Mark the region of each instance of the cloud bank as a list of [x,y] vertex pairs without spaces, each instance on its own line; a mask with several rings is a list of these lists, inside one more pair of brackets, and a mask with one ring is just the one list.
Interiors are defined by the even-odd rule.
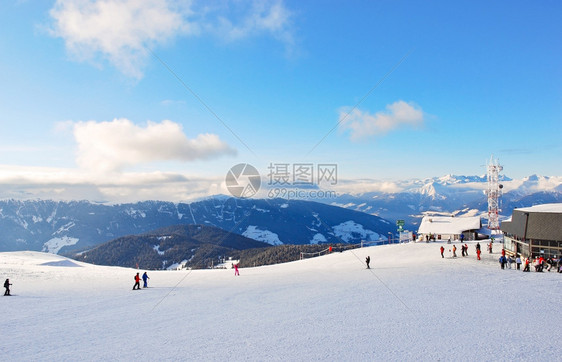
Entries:
[[116,173],[109,176],[103,173],[89,172],[77,169],[0,165],[0,198],[5,199],[11,198],[20,200],[31,199],[60,200],[85,200],[112,203],[135,202],[146,200],[182,201],[197,199],[206,196],[229,192],[223,185],[224,177],[209,178],[172,172],[130,172]]
[[103,172],[119,171],[128,166],[157,161],[168,161],[172,160],[187,161],[213,158],[224,155],[233,155],[237,152],[220,139],[216,134],[201,134],[191,140],[184,134],[182,126],[167,119],[159,123],[149,122],[143,127],[136,125],[128,119],[116,119],[110,122],[78,122],[73,124],[73,133],[78,146],[77,155],[77,163],[82,169],[97,170]]
[[291,12],[287,10],[281,1],[232,1],[221,7],[213,7],[202,1],[199,7],[195,1],[175,2],[166,0],[58,0],[50,11],[52,22],[49,28],[51,36],[63,38],[67,50],[72,56],[81,61],[99,62],[99,58],[106,60],[127,76],[140,79],[152,48],[169,42],[179,36],[193,36],[205,33],[215,34],[221,39],[236,40],[265,33],[282,42],[289,48],[294,44],[290,24]]
[[400,100],[386,106],[386,111],[382,111],[374,114],[370,114],[356,108],[350,111],[348,106],[340,109],[339,120],[340,124],[339,128],[343,131],[350,130],[350,140],[355,141],[374,136],[382,135],[387,133],[402,126],[410,126],[414,127],[419,126],[424,122],[424,114],[422,109],[410,103]]

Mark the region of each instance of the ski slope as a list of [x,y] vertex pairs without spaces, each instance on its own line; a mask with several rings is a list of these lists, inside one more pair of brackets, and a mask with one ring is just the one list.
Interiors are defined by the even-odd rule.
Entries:
[[[132,291],[136,270],[116,267],[98,266],[72,261],[56,255],[33,252],[0,253],[0,278],[11,278],[13,297],[1,297],[2,323],[1,350],[4,361],[95,361],[104,360],[147,361],[195,360],[200,361],[261,361],[272,360],[295,361],[326,360],[336,361],[421,360],[491,361],[506,360],[560,360],[559,336],[562,329],[561,298],[562,275],[557,273],[524,273],[514,270],[501,270],[497,262],[499,245],[493,254],[483,253],[483,261],[476,261],[473,244],[469,244],[470,257],[440,258],[438,242],[368,247],[280,265],[241,269],[238,278],[231,269],[182,271],[149,271],[149,289]],[[365,269],[364,259],[369,254],[372,270]]]

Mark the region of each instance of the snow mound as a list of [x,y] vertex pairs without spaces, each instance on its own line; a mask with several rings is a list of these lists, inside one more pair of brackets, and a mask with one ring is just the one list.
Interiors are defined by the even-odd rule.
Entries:
[[63,260],[59,261],[56,261],[46,262],[39,265],[43,265],[48,266],[67,267],[82,267],[82,266],[77,264],[74,262],[70,260]]

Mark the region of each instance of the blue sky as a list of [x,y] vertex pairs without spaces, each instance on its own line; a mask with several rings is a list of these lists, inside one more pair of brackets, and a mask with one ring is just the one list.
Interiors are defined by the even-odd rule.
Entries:
[[194,2],[113,0],[7,1],[0,4],[0,197],[74,198],[113,201],[153,198],[177,200],[224,192],[224,175],[236,163],[249,163],[265,174],[270,163],[337,163],[339,179],[396,180],[458,174],[484,174],[484,162],[494,153],[510,177],[519,178],[533,174],[561,176],[562,94],[562,25],[559,20],[562,4],[558,1],[226,1]]

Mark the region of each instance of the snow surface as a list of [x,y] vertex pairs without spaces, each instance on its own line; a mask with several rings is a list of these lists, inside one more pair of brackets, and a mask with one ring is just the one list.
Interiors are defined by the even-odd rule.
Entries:
[[271,210],[259,208],[255,205],[253,205],[252,209],[253,209],[260,212],[265,213],[271,212],[269,211]]
[[[477,261],[474,255],[474,243],[470,243],[470,257],[439,257],[440,243],[409,243],[362,248],[279,265],[240,269],[240,276],[235,277],[232,269],[167,271],[148,271],[150,288],[132,292],[134,269],[93,265],[72,261],[77,267],[64,267],[66,259],[57,255],[34,252],[0,253],[0,275],[12,282],[13,297],[2,297],[2,353],[11,361],[99,361],[103,360],[152,361],[191,360],[204,361],[306,361],[317,360],[344,361],[455,361],[560,360],[559,336],[562,329],[562,316],[560,310],[562,275],[557,273],[524,273],[514,270],[501,270],[497,261],[498,254],[483,253],[483,261]],[[365,269],[364,260],[369,254],[372,270]]]
[[267,243],[273,245],[281,245],[284,243],[279,239],[278,234],[272,232],[268,230],[264,230],[258,229],[258,227],[253,225],[249,225],[246,230],[241,234],[248,238]]
[[532,206],[531,207],[519,208],[518,208],[514,210],[525,212],[533,212],[554,213],[562,213],[562,203],[552,203],[548,204],[544,204]]
[[153,251],[154,250],[161,256],[163,256],[165,253],[165,251],[160,251],[159,247],[161,246],[159,245],[154,245],[153,247]]
[[377,233],[368,229],[364,229],[363,225],[357,223],[353,221],[346,221],[346,222],[333,226],[332,228],[336,236],[345,242],[349,242],[355,238],[358,234],[363,240],[371,241],[378,240],[382,237]]
[[71,228],[75,226],[75,223],[73,222],[68,222],[68,223],[60,227],[57,231],[53,233],[53,235],[58,234],[60,234],[64,232],[68,232]]
[[310,241],[309,243],[312,244],[317,244],[327,242],[327,240],[324,235],[320,233],[316,233]]
[[[184,268],[186,264],[189,260],[188,259],[184,259],[179,263],[174,263],[167,267],[166,270],[179,270]],[[192,256],[193,257],[189,259],[191,259],[194,257]]]
[[425,215],[422,220],[418,230],[418,234],[426,234],[430,233],[439,234],[460,234],[465,231],[470,230],[477,230],[481,228],[481,220],[479,216],[465,217],[435,216]]
[[79,240],[79,238],[75,238],[66,236],[61,237],[53,238],[44,243],[42,250],[46,252],[56,254],[65,246],[75,245]]
[[129,208],[123,211],[130,216],[134,218],[144,218],[146,217],[146,213],[145,212],[141,210],[137,210],[133,208]]

